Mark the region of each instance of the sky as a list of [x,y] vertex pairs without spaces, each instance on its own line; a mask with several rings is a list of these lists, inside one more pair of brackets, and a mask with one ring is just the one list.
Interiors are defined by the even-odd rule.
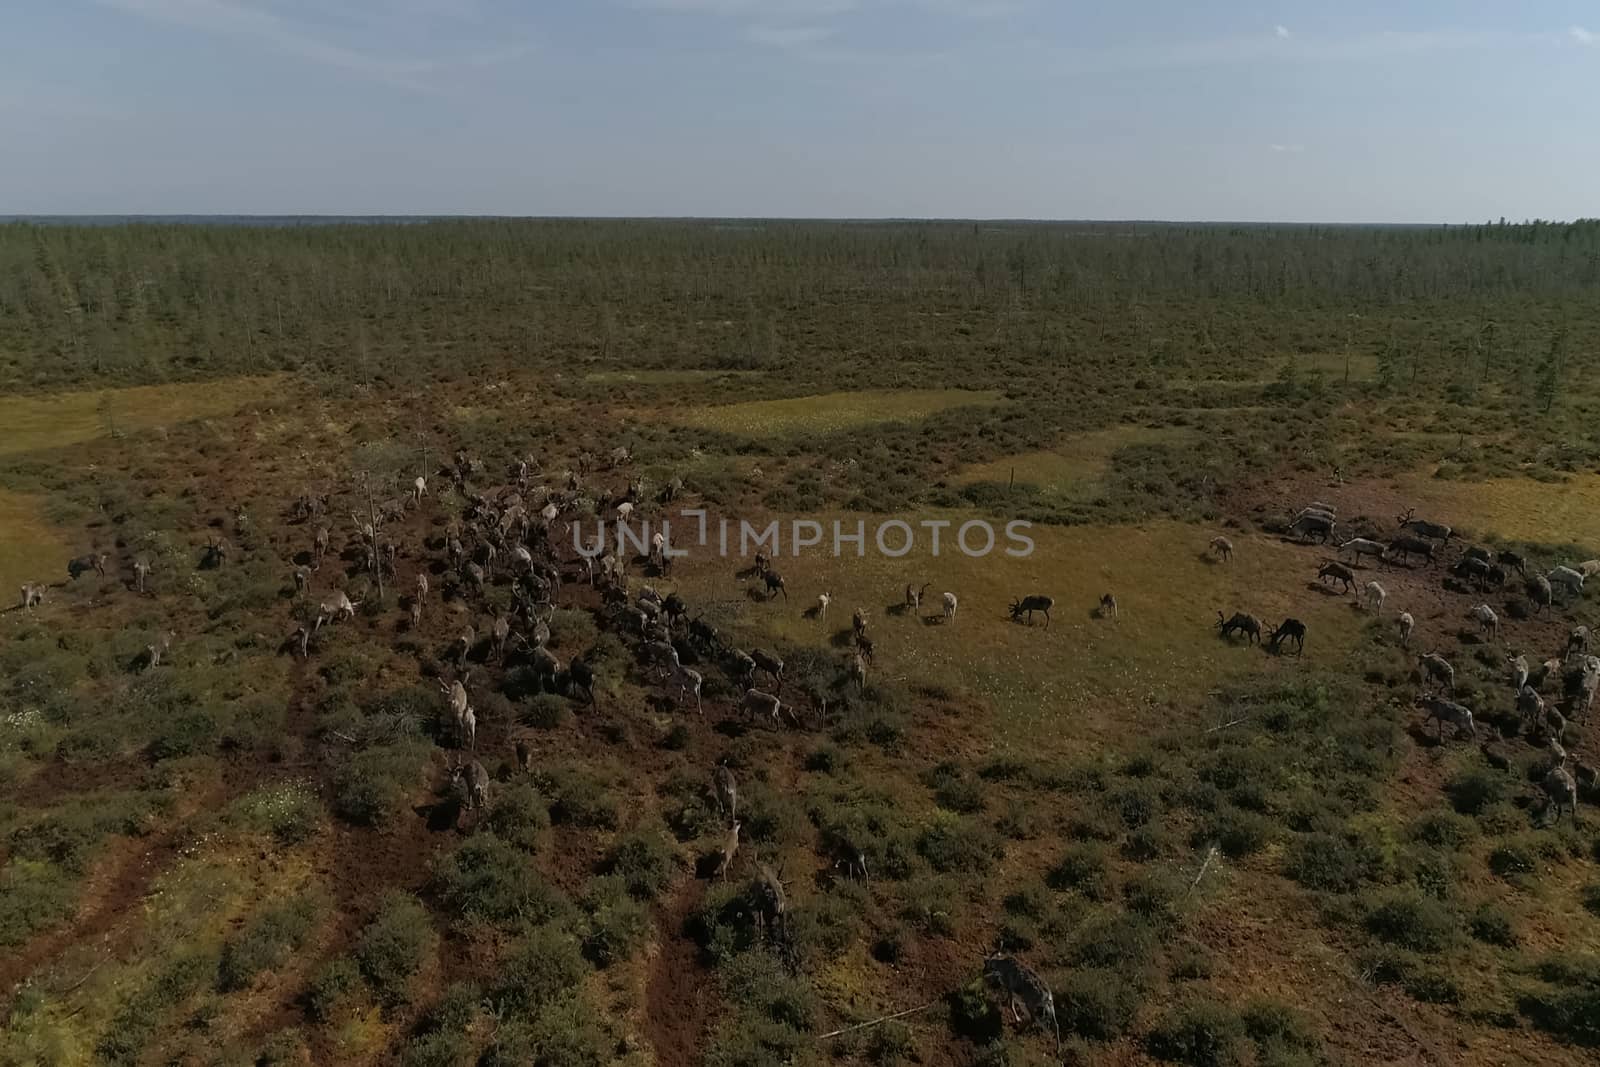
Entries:
[[0,23],[0,214],[433,214],[1134,219],[1366,222],[1451,222],[1600,216],[1600,3],[1451,0],[1325,3],[1165,0],[9,0]]

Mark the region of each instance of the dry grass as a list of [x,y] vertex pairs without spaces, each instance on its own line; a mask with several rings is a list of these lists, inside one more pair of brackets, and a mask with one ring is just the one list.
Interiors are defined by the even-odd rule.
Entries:
[[203,382],[62,393],[46,396],[0,398],[0,425],[7,429],[0,437],[0,456],[59,448],[126,431],[148,429],[192,419],[233,412],[239,405],[267,397],[285,380],[280,376],[226,378]]
[[946,409],[970,405],[992,405],[1004,398],[1000,392],[945,389],[845,392],[723,405],[693,407],[668,413],[668,417],[685,424],[718,431],[761,436],[777,436],[804,433],[822,433],[881,422],[916,421]]
[[1451,523],[1480,533],[1507,539],[1540,542],[1573,542],[1600,547],[1600,475],[1578,475],[1561,484],[1514,478],[1472,482],[1442,480],[1420,473],[1403,477],[1396,482],[1402,499],[1421,514],[1443,516],[1435,521]]
[[56,532],[40,518],[42,501],[28,495],[12,493],[0,489],[0,554],[0,604],[13,605],[18,587],[25,582],[54,582],[63,576],[66,563],[72,553]]
[[1051,450],[1026,453],[964,468],[957,479],[962,483],[987,482],[1009,483],[1014,473],[1017,482],[1036,486],[1048,496],[1076,499],[1092,496],[1098,489],[1116,451],[1134,445],[1176,443],[1192,435],[1189,430],[1125,425],[1067,438]]
[[[951,550],[952,531],[946,530],[939,559],[930,558],[925,530],[915,554],[894,560],[870,550],[864,558],[809,554],[778,560],[792,599],[766,603],[751,601],[732,576],[741,562],[690,556],[679,566],[679,580],[694,600],[736,598],[751,636],[813,646],[850,625],[851,610],[861,607],[872,617],[879,675],[967,689],[996,707],[1000,742],[1059,752],[1118,738],[1129,721],[1158,722],[1170,702],[1185,702],[1223,682],[1263,671],[1296,670],[1294,657],[1277,658],[1219,641],[1214,625],[1217,611],[1247,610],[1274,624],[1291,613],[1309,624],[1307,659],[1328,662],[1348,651],[1368,618],[1352,609],[1352,598],[1326,596],[1307,590],[1317,559],[1315,551],[1263,537],[1235,537],[1236,559],[1227,566],[1202,559],[1210,531],[1178,523],[1156,523],[1133,527],[1033,527],[1036,550],[1028,559],[1009,558],[1000,551],[978,559]],[[1043,592],[1057,599],[1051,627],[1014,625],[1006,613],[1012,597]],[[897,614],[904,586],[932,582],[919,620]],[[1091,617],[1102,592],[1117,594],[1123,616],[1116,622]],[[802,616],[825,589],[835,595],[826,624]],[[938,622],[940,594],[955,591],[960,601],[955,624]],[[858,518],[840,517],[850,532]],[[819,518],[830,531],[834,515]],[[878,520],[868,519],[868,539]]]
[[594,372],[583,375],[582,381],[589,383],[602,384],[672,385],[716,382],[725,379],[734,382],[756,378],[762,372],[743,370],[674,369],[647,369],[627,371],[618,370]]

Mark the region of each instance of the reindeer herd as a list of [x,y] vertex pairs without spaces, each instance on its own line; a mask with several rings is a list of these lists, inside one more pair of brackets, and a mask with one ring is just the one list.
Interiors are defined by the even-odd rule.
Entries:
[[[1591,791],[1598,786],[1596,769],[1579,760],[1569,762],[1563,743],[1569,717],[1587,716],[1600,689],[1600,658],[1589,654],[1590,628],[1580,625],[1571,630],[1562,650],[1532,670],[1524,654],[1506,655],[1510,676],[1509,697],[1521,734],[1547,750],[1548,758],[1538,774],[1547,809],[1558,820],[1564,810],[1575,819],[1580,784]],[[1341,594],[1358,593],[1360,606],[1377,618],[1389,594],[1380,581],[1362,582],[1356,571],[1368,561],[1379,567],[1440,566],[1456,533],[1450,526],[1416,517],[1414,509],[1396,517],[1394,534],[1384,541],[1363,533],[1339,542],[1335,536],[1338,521],[1333,505],[1313,501],[1294,515],[1285,528],[1295,539],[1336,545],[1338,558],[1322,560],[1312,584]],[[1447,591],[1484,593],[1505,588],[1513,573],[1523,580],[1523,600],[1511,600],[1512,609],[1529,618],[1582,596],[1585,580],[1600,572],[1600,559],[1553,567],[1547,574],[1529,576],[1526,559],[1513,551],[1466,546],[1448,570]],[[1424,713],[1423,725],[1434,724],[1439,744],[1449,735],[1478,737],[1478,722],[1472,709],[1455,699],[1456,671],[1446,657],[1431,649],[1415,659],[1420,688],[1412,704]],[[1501,614],[1485,601],[1466,608],[1472,639],[1493,644],[1501,640]],[[1217,628],[1222,638],[1241,637],[1248,643],[1261,643],[1266,624],[1245,611],[1228,617],[1218,610]],[[1273,630],[1266,643],[1273,652],[1292,640],[1297,654],[1304,649],[1305,624],[1290,617]],[[1497,728],[1480,746],[1491,766],[1504,770],[1513,766],[1506,739]],[[1409,649],[1417,622],[1409,611],[1401,611],[1396,619],[1400,647]],[[1219,536],[1209,547],[1222,560],[1232,559],[1232,545]],[[1554,685],[1567,709],[1566,715],[1540,691]]]
[[[424,638],[424,623],[448,602],[448,641],[430,646],[416,641],[422,671],[435,677],[440,696],[438,737],[446,752],[447,777],[462,814],[482,813],[490,803],[494,780],[479,755],[484,743],[512,745],[516,770],[527,773],[536,759],[531,738],[493,726],[484,737],[473,694],[503,688],[514,670],[537,693],[555,694],[599,710],[602,690],[589,649],[563,660],[551,644],[560,603],[588,611],[628,647],[644,685],[658,688],[661,707],[704,715],[710,672],[718,672],[735,712],[754,724],[804,726],[806,715],[828,715],[828,687],[810,686],[808,709],[784,694],[786,661],[773,649],[734,646],[677,592],[663,593],[631,573],[642,565],[645,578],[670,578],[673,559],[658,534],[645,555],[629,556],[617,547],[592,556],[566,550],[564,535],[575,521],[597,515],[626,523],[639,509],[678,498],[684,482],[676,477],[651,500],[635,476],[620,494],[589,490],[590,460],[543,485],[540,464],[532,458],[514,460],[492,489],[483,463],[458,451],[452,464],[418,474],[404,493],[351,515],[351,528],[342,538],[329,521],[329,496],[304,492],[285,509],[289,527],[307,532],[288,561],[296,626],[282,650],[307,659],[361,613],[381,617],[385,597],[352,599],[343,584],[364,575],[377,588],[403,589],[396,628]],[[1511,701],[1529,738],[1542,738],[1553,762],[1541,781],[1551,809],[1576,815],[1578,783],[1595,786],[1595,771],[1578,760],[1570,771],[1562,744],[1568,718],[1587,714],[1600,687],[1600,659],[1589,653],[1590,631],[1579,625],[1561,652],[1532,670],[1523,654],[1507,655]],[[1404,514],[1388,539],[1363,531],[1340,542],[1335,507],[1313,501],[1286,524],[1292,538],[1337,546],[1335,556],[1321,561],[1312,584],[1339,595],[1352,594],[1376,618],[1389,597],[1383,584],[1357,573],[1368,566],[1437,567],[1455,535],[1451,527]],[[1447,570],[1458,588],[1482,592],[1503,588],[1513,572],[1524,580],[1530,615],[1578,597],[1600,560],[1529,576],[1522,556],[1470,547]],[[1479,735],[1474,711],[1456,700],[1456,670],[1443,655],[1431,649],[1416,657],[1420,687],[1414,701],[1443,743],[1447,734]],[[1015,1014],[1058,1029],[1049,988],[1027,967],[1010,956],[993,956],[985,962],[984,976],[1005,993]],[[725,761],[710,768],[709,791],[726,829],[712,862],[713,876],[726,879],[735,868],[741,841],[738,782]],[[1308,627],[1292,616],[1272,626],[1249,612],[1216,613],[1219,636],[1303,654]],[[856,606],[833,687],[865,691],[876,645],[869,614]],[[758,861],[748,897],[753,919],[781,938],[788,902],[780,872]],[[932,624],[955,625],[960,599],[952,590],[939,594],[936,615],[921,614],[932,582],[906,584],[897,612]],[[835,869],[864,883],[869,875],[862,844],[830,828],[823,843]],[[752,579],[756,599],[789,601],[789,587],[768,556],[758,553],[739,579]],[[1011,599],[1007,612],[1012,623],[1050,628],[1055,598],[1036,593]],[[1467,610],[1481,641],[1500,640],[1500,616],[1485,602]],[[108,555],[92,552],[68,563],[68,579],[107,574]],[[227,539],[211,535],[199,566],[225,567],[233,550]],[[133,592],[149,596],[153,566],[142,556],[128,562]],[[1510,766],[1505,738],[1497,732],[1480,746],[1492,766]],[[167,657],[175,634],[166,633],[147,648],[142,666],[156,669]],[[805,614],[825,623],[838,598],[824,590]],[[29,612],[43,603],[47,587],[30,583],[21,589],[21,607]],[[1405,610],[1396,617],[1400,646],[1410,649],[1417,621]],[[1235,545],[1220,534],[1206,548],[1217,562],[1231,563]],[[1093,614],[1114,621],[1121,617],[1117,598],[1106,592]],[[1558,682],[1568,698],[1565,717],[1540,689]],[[606,470],[619,471],[631,462],[631,452],[618,449]],[[422,519],[428,533],[406,537],[407,518]],[[344,563],[319,593],[330,559]]]

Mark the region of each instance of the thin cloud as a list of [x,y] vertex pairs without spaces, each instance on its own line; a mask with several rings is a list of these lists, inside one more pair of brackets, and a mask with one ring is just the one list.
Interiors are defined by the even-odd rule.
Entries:
[[1288,27],[1278,23],[1274,28],[1275,36],[1281,39],[1289,39],[1292,35]]
[[1600,35],[1583,27],[1574,26],[1569,29],[1568,35],[1572,41],[1584,46],[1591,46],[1600,40]]
[[754,43],[781,49],[798,49],[818,44],[834,36],[835,31],[827,27],[808,26],[784,27],[757,25],[746,29],[746,37]]
[[1301,153],[1305,151],[1304,145],[1292,143],[1288,144],[1279,143],[1275,143],[1270,146],[1272,152],[1276,153],[1293,154]]
[[357,75],[420,91],[436,90],[423,76],[452,68],[486,66],[506,62],[527,54],[530,46],[514,45],[447,60],[390,57],[347,47],[327,40],[302,25],[263,9],[225,0],[98,0],[103,6],[151,21],[195,30],[224,34],[253,42],[271,50]]

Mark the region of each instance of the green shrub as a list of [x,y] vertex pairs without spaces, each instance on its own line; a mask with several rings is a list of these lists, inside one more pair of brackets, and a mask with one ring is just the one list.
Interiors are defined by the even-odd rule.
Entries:
[[1134,782],[1117,787],[1106,794],[1106,802],[1109,807],[1129,830],[1136,830],[1146,825],[1161,812],[1162,806],[1159,793],[1152,785],[1142,782]]
[[1585,887],[1582,893],[1582,902],[1584,907],[1594,915],[1600,916],[1600,882],[1594,882]]
[[224,946],[218,968],[217,988],[225,992],[243,989],[261,972],[279,967],[305,942],[314,926],[319,902],[306,896],[283,906],[268,908],[248,922],[242,932]]
[[602,782],[589,772],[574,768],[560,768],[541,772],[536,775],[536,782],[545,795],[553,798],[549,811],[551,821],[583,828],[613,830],[620,824],[620,801]]
[[1214,842],[1226,856],[1236,859],[1255,853],[1265,847],[1274,833],[1274,824],[1264,816],[1228,805],[1222,805],[1206,819],[1191,839],[1198,848]]
[[1046,877],[1047,884],[1055,890],[1074,890],[1093,900],[1105,900],[1110,894],[1109,872],[1104,846],[1092,844],[1078,844],[1069,847],[1055,866],[1051,868]]
[[1074,1034],[1091,1040],[1108,1041],[1121,1036],[1130,1028],[1136,1016],[1142,999],[1141,992],[1125,973],[1114,968],[1091,968],[1071,972],[1057,984],[1054,994],[1058,1020],[1063,1034]]
[[1456,774],[1446,783],[1445,792],[1455,810],[1464,815],[1478,815],[1505,797],[1505,782],[1501,775],[1486,769],[1476,767]]
[[1484,903],[1473,912],[1469,919],[1469,931],[1474,938],[1484,943],[1502,947],[1512,947],[1518,942],[1511,919],[1503,909],[1491,903]]
[[1363,924],[1370,933],[1386,942],[1415,952],[1432,953],[1441,951],[1451,943],[1456,932],[1452,912],[1436,900],[1422,895],[1411,889],[1398,889],[1389,892],[1367,911]]
[[1158,942],[1155,930],[1141,917],[1128,913],[1119,913],[1093,921],[1078,930],[1067,954],[1073,964],[1084,967],[1109,968],[1138,968],[1147,964],[1153,956]]
[[585,906],[589,913],[589,926],[583,942],[583,954],[597,967],[604,968],[629,959],[648,938],[653,927],[645,906],[628,894],[627,888],[613,877],[599,881],[586,896]]
[[1178,909],[1187,891],[1187,885],[1183,879],[1170,872],[1162,870],[1149,870],[1136,875],[1125,884],[1123,891],[1125,903],[1130,911],[1145,918],[1158,927],[1176,923],[1179,917]]
[[1535,967],[1539,983],[1524,990],[1518,997],[1518,1010],[1538,1027],[1562,1041],[1585,1047],[1600,1047],[1600,957],[1590,956],[1546,957]]
[[1538,856],[1531,843],[1524,841],[1510,841],[1497,846],[1489,853],[1489,867],[1497,876],[1510,877],[1535,873],[1538,868]]
[[1170,977],[1175,981],[1189,981],[1209,978],[1214,970],[1214,961],[1208,952],[1196,945],[1185,945],[1177,949],[1171,956],[1168,971]]
[[175,957],[159,969],[149,983],[121,1005],[96,1047],[99,1060],[114,1064],[135,1064],[145,1052],[156,1030],[173,1010],[205,982],[215,966],[215,959],[202,951],[187,951]]
[[485,819],[485,826],[498,837],[529,853],[535,852],[543,835],[549,829],[550,820],[545,800],[529,783],[519,781],[509,784],[499,792]]
[[675,858],[671,846],[662,834],[653,831],[639,830],[620,839],[607,858],[605,868],[608,873],[622,879],[629,893],[639,900],[654,900],[671,880],[675,867]]
[[1436,848],[1456,850],[1464,846],[1476,834],[1476,825],[1464,816],[1444,810],[1436,810],[1428,813],[1413,822],[1409,828],[1412,839]]
[[530,932],[500,965],[497,983],[491,995],[497,1011],[505,1015],[530,1017],[577,986],[588,972],[578,944],[571,936],[555,926],[547,926]]
[[0,871],[0,948],[20,945],[36,932],[70,916],[76,905],[78,879],[53,863],[14,857]]
[[401,1067],[460,1067],[471,1062],[473,1047],[471,1040],[464,1033],[436,1031],[413,1036],[407,1043],[400,1058]]
[[892,1021],[874,1028],[866,1046],[866,1057],[871,1063],[889,1065],[897,1064],[905,1060],[917,1061],[915,1045],[910,1029],[902,1023]]
[[302,781],[284,781],[261,787],[239,799],[234,806],[234,817],[243,825],[253,830],[270,834],[282,845],[291,846],[310,839],[317,831],[322,815],[322,808],[314,790]]
[[1002,1032],[1003,1022],[1000,1012],[980,978],[952,991],[947,997],[949,1025],[955,1034],[977,1044],[987,1044],[999,1038]]
[[1247,1035],[1263,1052],[1257,1062],[1283,1062],[1286,1058],[1282,1053],[1313,1055],[1319,1051],[1321,1043],[1305,1015],[1289,1006],[1270,1001],[1256,1001],[1246,1006],[1240,1015]]
[[475,834],[455,850],[435,859],[432,886],[446,912],[461,922],[480,922],[505,928],[546,922],[566,911],[566,901],[534,871],[524,851],[486,831]]
[[542,730],[554,730],[565,726],[572,716],[568,700],[558,695],[545,693],[541,693],[534,696],[527,702],[519,716],[519,721],[529,727]]
[[985,874],[1004,854],[1004,846],[996,833],[976,821],[947,816],[937,820],[922,831],[917,840],[917,850],[937,872],[947,873]]
[[1402,984],[1406,991],[1414,998],[1425,1003],[1444,1004],[1458,1004],[1462,997],[1462,992],[1458,984],[1450,974],[1434,968],[1420,967],[1415,969],[1404,978]]
[[1172,1010],[1154,1026],[1147,1038],[1148,1049],[1159,1058],[1196,1067],[1225,1067],[1244,1062],[1245,1048],[1245,1027],[1241,1019],[1225,1006],[1207,1001],[1193,1001]]
[[1285,854],[1284,869],[1288,876],[1307,888],[1331,892],[1346,893],[1353,892],[1365,883],[1376,880],[1382,876],[1384,865],[1383,855],[1377,848],[1361,839],[1314,832],[1292,841]]
[[980,811],[984,808],[983,789],[968,777],[957,765],[943,762],[924,775],[924,781],[933,789],[935,802],[942,808],[961,814],[972,814]]
[[437,938],[426,910],[414,897],[392,890],[384,896],[376,914],[359,935],[354,952],[356,963],[380,1002],[387,1006],[398,1006],[406,1001],[411,980],[434,950]]
[[605,1015],[574,994],[567,994],[547,1004],[532,1018],[514,1017],[496,1029],[491,1045],[478,1062],[483,1067],[603,1067],[614,1062],[617,1040],[607,1027]]
[[408,811],[411,794],[420,782],[422,771],[429,757],[429,744],[418,740],[409,740],[392,744],[375,746],[357,753],[335,773],[333,784],[333,808],[340,817],[359,825],[381,828]]
[[329,1023],[361,982],[361,973],[355,962],[348,957],[337,957],[323,967],[311,983],[305,995],[305,1005],[308,1014],[314,1021]]

